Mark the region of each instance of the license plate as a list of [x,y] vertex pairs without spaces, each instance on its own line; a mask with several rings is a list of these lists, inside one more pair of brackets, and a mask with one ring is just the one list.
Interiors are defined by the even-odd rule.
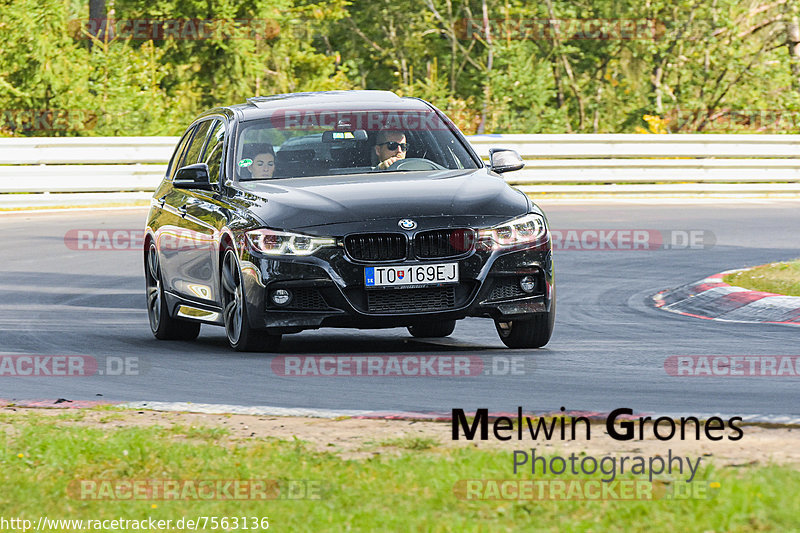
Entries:
[[413,285],[431,285],[455,283],[459,282],[459,274],[458,263],[442,263],[440,264],[415,265],[378,266],[365,268],[365,286],[372,287],[406,286]]

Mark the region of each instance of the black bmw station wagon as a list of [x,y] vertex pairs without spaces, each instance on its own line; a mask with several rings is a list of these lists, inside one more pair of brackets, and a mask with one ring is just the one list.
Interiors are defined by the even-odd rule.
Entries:
[[406,327],[414,337],[443,337],[452,333],[457,320],[467,317],[493,318],[501,341],[510,348],[538,348],[549,342],[556,312],[550,236],[544,213],[521,192],[507,185],[500,174],[522,168],[522,158],[512,150],[492,149],[487,167],[453,123],[428,102],[380,91],[343,91],[291,94],[251,98],[247,103],[210,110],[197,118],[180,138],[163,180],[154,194],[146,226],[144,256],[148,314],[152,331],[158,339],[195,339],[202,324],[224,326],[231,348],[241,351],[269,351],[277,349],[282,335],[323,327],[366,328]]

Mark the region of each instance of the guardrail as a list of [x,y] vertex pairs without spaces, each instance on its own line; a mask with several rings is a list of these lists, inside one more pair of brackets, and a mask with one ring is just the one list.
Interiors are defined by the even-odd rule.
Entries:
[[486,158],[490,147],[498,145],[518,150],[527,163],[523,170],[505,175],[507,181],[528,193],[641,193],[650,194],[673,193],[741,193],[745,194],[800,193],[800,135],[701,134],[650,135],[634,134],[600,134],[596,135],[483,135],[470,137],[470,142],[482,157]]
[[[712,193],[716,192],[767,193],[800,193],[800,135],[701,135],[576,134],[572,135],[488,135],[472,136],[468,139],[485,160],[491,147],[505,147],[517,150],[527,162],[524,170],[506,174],[507,181],[529,193]],[[0,193],[19,192],[93,192],[152,191],[161,179],[178,137],[109,137],[49,138],[0,138]]]

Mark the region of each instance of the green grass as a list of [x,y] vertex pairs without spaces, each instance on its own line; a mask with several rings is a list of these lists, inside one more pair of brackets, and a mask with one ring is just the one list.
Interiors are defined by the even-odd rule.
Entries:
[[[709,531],[797,531],[800,527],[800,471],[772,466],[717,469],[707,464],[698,475],[702,480],[720,482],[720,488],[713,498],[703,500],[615,501],[468,501],[456,498],[453,488],[459,479],[514,479],[510,451],[483,451],[472,448],[445,448],[428,438],[405,438],[385,442],[395,448],[367,459],[344,459],[335,454],[315,451],[299,440],[256,439],[234,440],[226,431],[198,426],[101,428],[88,427],[78,418],[6,413],[0,416],[0,513],[3,517],[85,519],[178,519],[182,517],[212,516],[269,517],[270,529],[281,531],[646,531],[704,532]],[[320,488],[319,499],[282,499],[263,501],[86,501],[67,494],[69,483],[82,479],[122,480],[169,479],[270,479],[285,484],[295,480],[312,480]]]
[[724,282],[732,285],[749,289],[791,296],[800,296],[800,259],[783,263],[774,263],[757,267],[752,269],[727,275],[723,278]]
[[399,438],[385,440],[380,442],[380,446],[391,447],[395,447],[408,450],[415,450],[419,451],[434,448],[438,443],[435,439],[428,437],[403,437]]

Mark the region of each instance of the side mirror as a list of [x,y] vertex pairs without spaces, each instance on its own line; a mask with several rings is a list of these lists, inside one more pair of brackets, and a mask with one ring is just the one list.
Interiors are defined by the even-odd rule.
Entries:
[[493,148],[489,150],[490,158],[490,167],[493,172],[501,173],[519,170],[523,168],[525,164],[523,160],[517,152],[511,149]]
[[185,189],[213,190],[212,184],[211,186],[208,166],[204,163],[199,163],[190,165],[178,169],[172,183],[174,188]]

